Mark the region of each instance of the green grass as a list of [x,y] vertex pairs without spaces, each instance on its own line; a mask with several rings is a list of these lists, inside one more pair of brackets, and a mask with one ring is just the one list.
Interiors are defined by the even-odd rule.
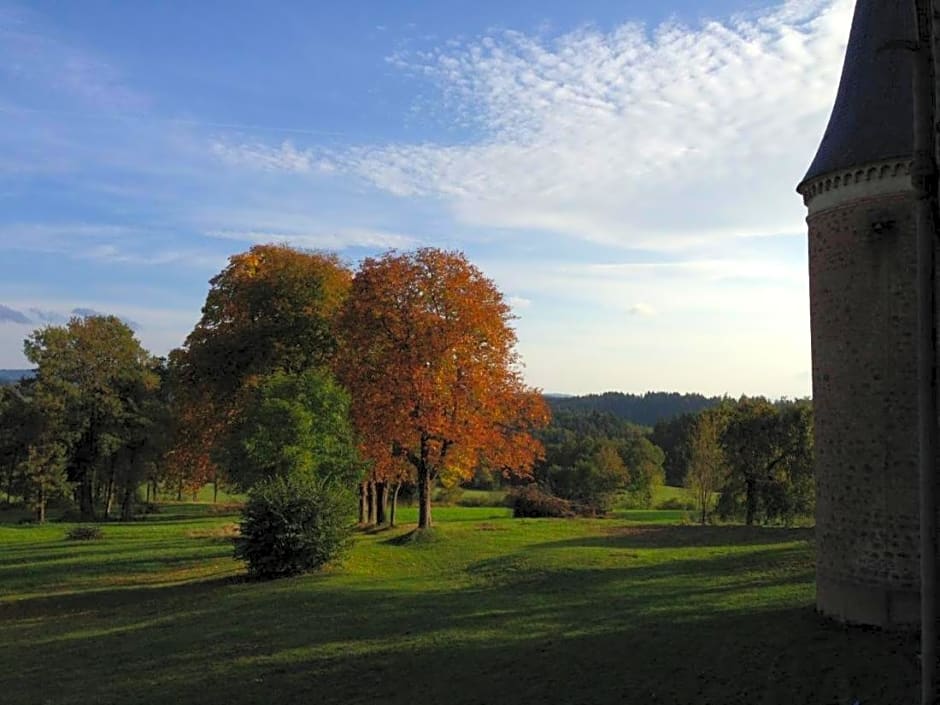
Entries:
[[[231,558],[230,535],[235,516],[205,516],[208,505],[171,505],[144,522],[104,524],[102,540],[66,542],[67,524],[0,528],[0,699],[6,705],[93,703],[418,703],[719,703],[914,703],[917,668],[914,638],[834,626],[813,614],[813,531],[672,525],[669,512],[640,512],[609,520],[512,520],[503,507],[436,507],[434,541],[397,542],[411,527],[360,533],[345,565],[319,574],[268,583],[244,582],[242,567]],[[414,520],[414,508],[401,508],[401,522]]]

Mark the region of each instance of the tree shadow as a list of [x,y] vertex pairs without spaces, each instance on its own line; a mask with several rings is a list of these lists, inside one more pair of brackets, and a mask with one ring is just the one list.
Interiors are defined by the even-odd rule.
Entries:
[[650,525],[646,526],[615,526],[601,534],[539,544],[537,548],[594,547],[649,549],[663,548],[748,546],[781,544],[797,542],[810,542],[814,540],[814,528],[781,528],[729,526]]

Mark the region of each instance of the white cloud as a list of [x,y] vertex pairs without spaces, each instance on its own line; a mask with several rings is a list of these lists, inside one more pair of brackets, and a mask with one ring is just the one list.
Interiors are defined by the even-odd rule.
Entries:
[[207,231],[206,235],[213,238],[257,244],[266,243],[276,243],[311,249],[343,249],[351,247],[359,247],[383,249],[395,249],[412,247],[417,243],[416,239],[408,235],[364,228],[339,228],[335,230],[320,232],[297,232],[221,230]]
[[258,142],[239,144],[214,139],[209,148],[217,158],[230,165],[244,166],[265,171],[280,171],[302,173],[309,173],[317,170],[324,173],[329,173],[335,170],[335,166],[326,158],[316,156],[312,150],[297,149],[290,141],[284,141],[276,148]]
[[631,23],[606,33],[586,28],[548,42],[510,30],[425,53],[392,57],[392,63],[438,83],[460,122],[476,123],[484,136],[472,144],[394,144],[352,149],[339,162],[386,191],[404,197],[428,197],[444,202],[461,222],[476,226],[548,231],[607,244],[670,250],[729,237],[800,232],[803,206],[793,190],[812,157],[833,100],[853,5],[852,0],[791,0],[759,16],[693,27],[665,24],[650,33]]
[[656,313],[654,308],[648,304],[640,302],[630,307],[629,312],[632,315],[643,317],[653,317]]
[[508,305],[513,309],[517,310],[527,309],[532,306],[532,301],[531,299],[519,296],[510,296],[507,300]]

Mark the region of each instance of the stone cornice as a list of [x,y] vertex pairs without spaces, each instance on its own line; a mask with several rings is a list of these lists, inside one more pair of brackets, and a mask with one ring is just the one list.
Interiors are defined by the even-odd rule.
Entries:
[[893,159],[874,163],[855,168],[829,173],[802,183],[797,188],[811,214],[826,210],[854,201],[890,194],[905,193],[913,190],[910,175],[912,159]]

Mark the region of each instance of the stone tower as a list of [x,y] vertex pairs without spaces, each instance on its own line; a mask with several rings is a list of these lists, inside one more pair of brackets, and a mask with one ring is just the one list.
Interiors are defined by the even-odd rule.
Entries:
[[917,406],[914,194],[910,176],[913,147],[912,52],[900,44],[917,38],[911,0],[858,0],[838,95],[825,135],[808,173],[798,188],[808,209],[817,497],[817,607],[821,612],[844,621],[890,627],[916,623],[919,617],[919,538],[917,446]]

